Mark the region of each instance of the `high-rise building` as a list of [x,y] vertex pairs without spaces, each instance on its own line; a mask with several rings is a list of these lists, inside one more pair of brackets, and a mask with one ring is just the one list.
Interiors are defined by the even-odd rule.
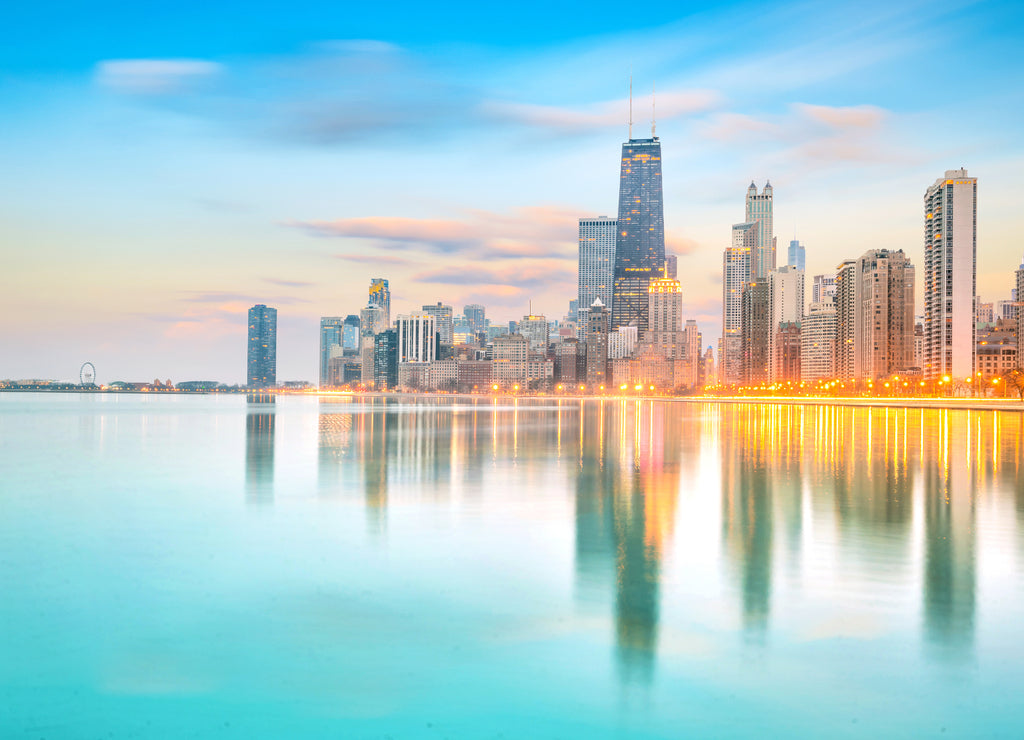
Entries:
[[663,277],[665,257],[661,148],[660,140],[654,135],[649,139],[629,139],[622,147],[612,300],[612,328],[633,325],[641,332],[648,330],[648,288],[650,280]]
[[1017,303],[1016,308],[1016,312],[1017,330],[1016,337],[1018,349],[1018,364],[1024,366],[1024,305],[1021,305],[1021,301],[1024,300],[1024,260],[1023,258],[1021,264],[1015,274],[1016,282],[1014,299]]
[[440,337],[440,343],[450,345],[453,343],[454,330],[453,313],[452,306],[443,304],[440,300],[436,304],[422,305],[422,312],[434,317],[436,330]]
[[372,353],[373,383],[374,387],[379,390],[386,390],[395,388],[398,383],[398,332],[394,329],[387,329],[376,334],[372,340],[373,349]]
[[676,385],[685,385],[691,387],[699,386],[702,374],[702,362],[701,351],[702,337],[695,319],[686,319],[683,329],[683,350],[682,357],[685,367],[683,377],[676,379]]
[[914,323],[914,268],[902,250],[877,249],[868,251],[859,258],[857,271],[856,308],[855,365],[859,379],[881,379],[914,366],[913,347]]
[[742,380],[742,303],[743,289],[751,278],[751,257],[756,246],[757,224],[749,222],[732,225],[731,244],[723,253],[723,332],[718,360],[718,382],[724,385],[739,384]]
[[801,325],[801,381],[810,381],[830,379],[835,376],[836,303],[832,300],[811,303]]
[[519,334],[510,334],[495,338],[492,344],[493,377],[495,382],[506,387],[527,382],[529,358],[529,342],[525,337]]
[[995,323],[995,306],[993,302],[983,302],[979,297],[976,302],[976,324],[980,325],[990,325]]
[[[793,266],[783,266],[768,273],[768,282],[771,322],[769,337],[769,376],[772,381],[799,379],[799,372],[794,378],[792,370],[794,366],[788,358],[792,357],[794,327],[798,328],[803,316],[805,300],[804,287],[804,272]],[[799,346],[797,330],[797,346]]]
[[598,218],[580,218],[578,223],[579,233],[578,289],[576,322],[583,328],[585,318],[593,301],[598,298],[607,306],[612,305],[612,299],[617,231],[617,219],[602,216]]
[[408,315],[399,315],[396,320],[396,326],[398,342],[398,363],[428,363],[436,360],[437,336],[435,317],[426,313],[413,313]]
[[857,334],[857,313],[856,308],[858,260],[846,260],[837,267],[835,304],[836,308],[835,373],[836,377],[843,380],[854,380],[858,378],[859,371],[856,365],[855,342]]
[[351,314],[346,316],[343,326],[342,335],[342,348],[347,352],[353,352],[359,350],[360,338],[360,320],[358,315]]
[[549,342],[549,332],[550,328],[546,317],[542,315],[534,315],[530,314],[523,317],[518,326],[519,332],[522,336],[526,338],[529,344],[529,351],[532,352],[546,354]]
[[649,285],[649,329],[644,335],[645,343],[658,347],[665,358],[682,359],[686,350],[682,335],[683,327],[682,304],[682,287],[678,280],[671,278],[653,279]]
[[771,333],[771,315],[768,282],[767,278],[759,278],[751,281],[743,290],[742,299],[742,359],[741,382],[747,385],[755,385],[769,381],[769,337]]
[[677,279],[677,271],[678,261],[676,255],[666,255],[665,264],[665,278]]
[[703,362],[703,384],[712,385],[718,383],[716,368],[715,357],[713,348],[709,345],[704,355]]
[[360,345],[361,367],[361,382],[368,387],[376,383],[375,350],[375,337],[380,333],[388,329],[385,310],[382,306],[371,303],[360,311]]
[[775,367],[776,381],[801,381],[802,369],[802,324],[795,322],[782,322],[778,328],[775,341],[778,360]]
[[377,306],[383,309],[383,328],[391,327],[390,298],[391,298],[388,280],[383,278],[372,278],[370,284],[368,305]]
[[628,358],[634,353],[638,342],[638,334],[636,326],[627,326],[625,327],[620,327],[608,334],[608,348],[607,352],[609,360]]
[[591,305],[586,325],[586,380],[589,385],[602,385],[607,381],[608,359],[608,348],[610,317],[609,312],[598,297]]
[[469,304],[464,307],[464,315],[474,332],[478,332],[485,331],[487,326],[486,317],[486,310],[484,306],[479,304]]
[[946,171],[945,175],[928,188],[924,197],[924,229],[925,245],[924,290],[926,353],[925,376],[932,379],[947,376],[963,379],[974,375],[976,340],[975,311],[976,292],[977,202],[977,179],[969,177],[966,169]]
[[276,385],[276,355],[277,309],[258,304],[249,309],[248,314],[247,377],[247,386],[251,388],[269,388]]
[[820,274],[813,277],[811,302],[816,303],[835,300],[836,292],[836,274]]
[[341,317],[320,317],[320,344],[319,383],[320,387],[328,386],[329,368],[329,362],[332,357],[340,357],[343,353],[343,335],[345,319]]
[[773,188],[768,181],[762,192],[758,193],[756,186],[752,181],[746,194],[745,222],[756,223],[756,241],[751,256],[751,278],[766,278],[769,272],[776,268],[776,242],[773,231]]
[[788,252],[788,265],[797,267],[800,270],[805,270],[806,260],[806,252],[805,247],[801,245],[799,241],[794,239],[790,241]]

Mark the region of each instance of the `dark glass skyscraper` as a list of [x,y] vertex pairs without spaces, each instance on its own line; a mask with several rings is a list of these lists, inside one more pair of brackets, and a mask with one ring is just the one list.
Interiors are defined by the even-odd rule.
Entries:
[[648,288],[650,281],[664,276],[665,249],[661,154],[660,140],[655,136],[649,139],[631,139],[622,145],[619,200],[615,252],[612,316],[611,328],[634,325],[642,332],[648,329]]
[[247,385],[252,388],[267,388],[276,385],[276,353],[277,309],[268,307],[262,304],[258,304],[249,309],[248,316],[247,381]]

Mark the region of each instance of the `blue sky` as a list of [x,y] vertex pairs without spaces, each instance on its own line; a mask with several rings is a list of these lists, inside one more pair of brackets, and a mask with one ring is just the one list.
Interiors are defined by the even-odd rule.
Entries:
[[618,150],[625,134],[627,80],[633,70],[637,134],[649,126],[650,88],[657,82],[669,250],[677,252],[689,310],[712,344],[720,331],[720,260],[750,181],[773,181],[780,254],[794,232],[807,247],[809,275],[873,247],[902,248],[921,266],[921,195],[945,170],[963,166],[979,179],[979,292],[985,300],[1005,299],[1024,248],[1018,232],[1023,162],[1019,123],[1024,105],[1019,47],[1024,13],[1012,3],[929,3],[649,5],[635,11],[616,4],[427,7],[226,2],[143,7],[136,3],[21,5],[5,11],[5,43],[0,45],[0,238],[5,259],[0,377],[74,377],[83,360],[95,361],[100,379],[244,379],[244,308],[258,300],[279,307],[279,378],[316,379],[317,317],[358,312],[371,276],[390,278],[397,311],[436,301],[485,303],[496,321],[522,316],[530,302],[553,318],[562,316],[575,292],[576,217],[616,212]]

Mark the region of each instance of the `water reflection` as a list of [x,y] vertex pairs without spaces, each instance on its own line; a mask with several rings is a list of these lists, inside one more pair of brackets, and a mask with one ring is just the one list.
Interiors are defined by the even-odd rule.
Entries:
[[273,501],[275,438],[275,399],[274,395],[248,394],[247,399],[246,430],[246,498],[249,503],[269,503]]
[[[647,683],[655,676],[665,588],[664,573],[673,549],[677,518],[695,516],[681,507],[680,490],[689,491],[686,506],[720,511],[718,530],[726,611],[737,616],[745,644],[768,646],[780,619],[791,619],[810,598],[843,615],[868,603],[884,620],[920,612],[919,641],[944,656],[968,657],[974,648],[978,584],[978,501],[1006,490],[1017,517],[1024,518],[1023,466],[1024,414],[757,405],[698,405],[627,400],[575,401],[480,399],[451,402],[440,399],[405,406],[391,398],[321,402],[319,420],[319,481],[323,495],[348,493],[362,496],[370,532],[386,535],[389,503],[397,496],[415,496],[418,505],[487,506],[489,496],[502,496],[500,504],[532,509],[535,501],[558,495],[566,479],[573,499],[574,586],[577,606],[612,618],[615,661],[621,681]],[[273,414],[249,414],[249,485],[273,478]]]

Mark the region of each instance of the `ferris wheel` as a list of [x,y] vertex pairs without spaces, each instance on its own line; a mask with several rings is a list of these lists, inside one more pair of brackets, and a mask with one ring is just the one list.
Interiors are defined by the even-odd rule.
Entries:
[[95,367],[92,362],[87,361],[81,366],[80,373],[80,385],[85,386],[90,386],[95,384],[96,372]]

